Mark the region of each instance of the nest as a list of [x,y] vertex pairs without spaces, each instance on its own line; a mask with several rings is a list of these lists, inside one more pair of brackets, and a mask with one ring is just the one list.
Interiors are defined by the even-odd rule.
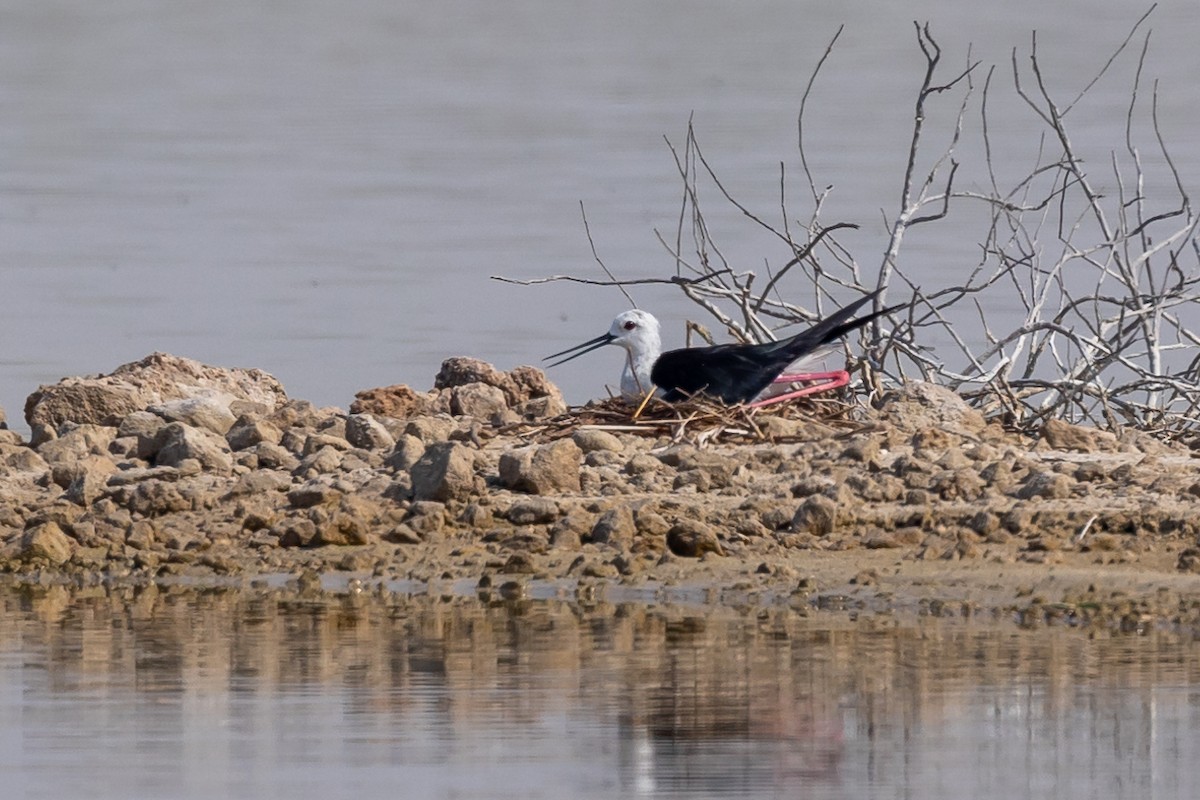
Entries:
[[668,438],[672,444],[687,443],[699,446],[710,443],[796,443],[858,430],[863,425],[853,420],[854,404],[836,396],[808,397],[757,408],[742,405],[728,406],[699,395],[682,402],[670,403],[654,398],[635,419],[636,406],[618,398],[590,402],[583,406],[570,408],[566,413],[537,423],[525,423],[509,426],[499,432],[539,441],[550,441],[569,436],[580,430],[595,430],[657,438]]

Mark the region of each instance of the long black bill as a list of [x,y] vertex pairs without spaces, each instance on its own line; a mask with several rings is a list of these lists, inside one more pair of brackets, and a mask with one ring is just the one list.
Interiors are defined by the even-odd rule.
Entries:
[[565,357],[546,365],[548,368],[561,364],[606,345],[612,342],[616,337],[610,333],[606,333],[601,336],[554,354],[545,357],[542,361],[548,361],[565,355]]

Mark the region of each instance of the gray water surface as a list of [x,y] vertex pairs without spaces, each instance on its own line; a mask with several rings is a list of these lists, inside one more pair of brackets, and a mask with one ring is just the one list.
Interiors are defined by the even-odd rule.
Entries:
[[[994,145],[1015,168],[1029,166],[1040,140],[1035,118],[1012,98],[1009,60],[1014,47],[1025,57],[1035,28],[1051,91],[1068,101],[1099,71],[1144,8],[1119,3],[949,2],[812,4],[789,0],[568,3],[531,0],[499,4],[312,0],[298,3],[0,0],[0,270],[5,302],[0,321],[0,404],[18,427],[24,398],[41,382],[112,369],[156,350],[273,372],[295,396],[345,407],[359,389],[402,382],[424,390],[447,355],[474,355],[508,369],[602,332],[626,302],[615,290],[562,284],[524,289],[490,282],[490,274],[527,277],[565,273],[598,277],[579,216],[583,201],[601,257],[622,277],[667,276],[674,266],[653,232],[673,238],[682,188],[664,136],[681,146],[689,117],[728,190],[768,219],[778,220],[781,163],[786,169],[793,217],[809,215],[796,146],[796,112],[810,72],[840,24],[846,29],[809,102],[808,155],[818,186],[833,185],[824,220],[861,223],[844,241],[867,273],[877,269],[887,239],[886,214],[894,214],[923,63],[911,22],[926,19],[943,47],[947,78],[971,57],[997,67],[991,126]],[[1172,2],[1155,10],[1142,97],[1159,78],[1159,117],[1181,173],[1193,188],[1200,173],[1199,21],[1192,3]],[[1110,153],[1122,150],[1139,39],[1072,113],[1072,132],[1104,189]],[[915,282],[930,289],[961,275],[978,261],[979,220],[957,216],[910,233],[900,261]],[[723,203],[709,188],[707,220],[731,266],[762,271],[790,256],[780,243]],[[621,365],[610,352],[562,367],[554,375],[574,402],[602,395]],[[682,320],[699,314],[674,288],[639,288],[634,298],[663,317],[668,345],[682,345]],[[957,99],[930,105],[928,164],[947,140]],[[961,187],[985,180],[974,115],[964,136]],[[784,287],[790,299],[812,302],[803,281]],[[1142,139],[1148,166],[1155,161],[1155,143]]]
[[482,603],[472,597],[391,594],[302,595],[290,590],[88,589],[5,589],[0,592],[0,771],[8,798],[246,798],[409,797],[435,798],[764,797],[849,798],[1184,798],[1200,793],[1200,666],[1193,641],[1163,632],[1121,636],[1065,630],[1019,630],[1013,624],[821,614],[785,607],[740,609],[556,599]]

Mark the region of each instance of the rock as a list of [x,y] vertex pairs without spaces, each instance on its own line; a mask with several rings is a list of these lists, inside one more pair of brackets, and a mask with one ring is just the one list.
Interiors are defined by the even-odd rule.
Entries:
[[331,446],[325,446],[305,456],[293,470],[293,474],[301,478],[311,478],[318,475],[334,473],[343,467],[343,455],[338,448]]
[[340,499],[343,493],[322,480],[310,480],[288,492],[287,496],[289,504],[295,508],[302,509],[331,503]]
[[[22,477],[30,481],[40,479],[49,469],[49,463],[38,453],[24,445],[0,445],[0,475]],[[70,460],[65,460],[60,463],[69,464]]]
[[29,562],[43,562],[52,565],[59,565],[69,560],[77,547],[76,542],[68,536],[56,522],[48,521],[24,532],[20,540],[20,559]]
[[67,422],[116,425],[128,414],[173,400],[199,397],[208,398],[228,409],[235,400],[257,403],[272,409],[286,402],[286,392],[277,380],[261,370],[228,369],[204,365],[194,360],[161,353],[154,353],[139,361],[122,365],[108,375],[66,378],[53,385],[43,385],[26,400],[25,417],[31,427],[44,425],[58,428]]
[[623,444],[619,438],[610,432],[599,430],[578,430],[573,434],[572,439],[585,455],[595,452],[605,452],[620,453],[624,448]]
[[1114,451],[1119,449],[1118,441],[1112,433],[1091,428],[1075,425],[1056,419],[1050,419],[1043,426],[1041,433],[1043,440],[1052,448],[1058,450],[1069,450],[1083,452]]
[[328,520],[317,526],[314,543],[322,545],[345,546],[369,544],[373,540],[370,509],[363,501],[350,497],[344,497]]
[[313,521],[305,517],[288,517],[272,526],[270,530],[271,534],[277,537],[280,547],[308,547],[315,543],[317,528]]
[[471,450],[463,445],[451,442],[439,442],[427,447],[420,460],[414,464],[411,470],[414,498],[418,500],[432,500],[443,502],[454,500],[465,500],[478,490]]
[[434,412],[436,403],[435,399],[426,394],[417,392],[406,385],[393,385],[359,391],[349,409],[351,414],[367,414],[402,419]]
[[346,439],[350,445],[364,450],[373,451],[389,450],[396,444],[396,440],[384,425],[370,414],[360,413],[352,413],[346,419]]
[[510,489],[536,494],[549,494],[559,492],[580,492],[580,461],[583,455],[579,448],[572,440],[562,439],[552,443],[527,447],[503,453],[499,462],[499,475],[501,484]]
[[881,410],[888,414],[895,425],[909,431],[936,429],[958,433],[979,433],[986,425],[983,416],[952,390],[931,383],[911,381],[899,389],[886,393],[881,402]]
[[175,483],[161,480],[148,480],[137,484],[125,503],[126,508],[133,513],[151,517],[192,509],[192,502],[183,495]]
[[504,392],[495,386],[480,382],[473,382],[453,387],[450,401],[451,413],[456,416],[466,416],[482,420],[487,420],[508,408]]
[[6,416],[4,409],[0,406],[0,429],[8,429],[7,423]]
[[279,444],[282,439],[283,433],[278,427],[265,419],[244,415],[235,421],[233,425],[225,434],[226,442],[232,451],[237,452],[253,447],[262,443]]
[[89,455],[106,455],[109,447],[117,432],[116,428],[99,425],[84,424],[76,426],[66,431],[57,438],[42,444],[38,449],[38,453],[48,464],[72,463]]
[[435,389],[452,389],[474,383],[480,383],[497,388],[503,393],[506,406],[512,407],[525,417],[534,416],[554,416],[566,410],[566,406],[558,389],[547,379],[542,371],[530,366],[521,366],[507,373],[497,370],[493,365],[476,359],[464,357],[454,357],[444,361],[435,380]]
[[134,412],[121,419],[117,433],[117,438],[126,438],[131,437],[151,440],[168,423],[162,417],[152,412],[143,410]]
[[637,528],[632,511],[625,504],[606,511],[600,516],[591,530],[590,539],[593,543],[606,544],[625,550],[631,549]]
[[223,401],[210,397],[189,397],[150,406],[147,410],[169,422],[181,422],[192,427],[201,428],[223,436],[231,429],[237,419],[229,409],[229,400]]
[[407,434],[402,434],[397,441],[391,453],[384,463],[396,470],[408,470],[421,459],[426,449],[425,444],[420,438]]
[[812,495],[805,500],[796,512],[792,520],[792,530],[796,532],[806,532],[816,536],[826,536],[833,532],[836,526],[837,516],[837,506],[834,501],[823,495]]
[[260,468],[294,470],[300,462],[290,451],[278,444],[267,442],[262,442],[244,451],[254,455]]
[[453,420],[445,417],[435,416],[421,416],[411,419],[405,427],[404,434],[415,437],[427,445],[434,443],[447,441],[456,426]]
[[540,498],[523,498],[514,503],[508,510],[506,514],[508,521],[515,525],[549,524],[555,521],[560,515],[558,504],[551,500]]
[[172,422],[165,426],[156,437],[154,459],[157,466],[179,466],[184,460],[193,459],[199,462],[204,469],[226,475],[232,470],[233,462],[227,443],[223,437],[211,431],[192,427],[179,422]]
[[1073,485],[1073,481],[1067,476],[1057,472],[1049,471],[1039,471],[1031,473],[1017,492],[1017,497],[1023,499],[1039,498],[1056,499],[1063,499],[1071,496]]
[[281,471],[263,468],[241,475],[225,495],[228,498],[247,496],[266,495],[287,491],[292,487],[292,481],[289,475]]
[[725,554],[716,533],[708,526],[696,520],[685,519],[676,522],[667,533],[667,546],[673,554],[685,557],[698,557],[709,551],[721,555]]
[[72,502],[82,506],[89,506],[106,491],[108,477],[117,471],[117,466],[110,458],[92,455],[78,461],[71,467],[63,470],[61,475],[55,475],[56,482],[63,486],[62,480],[66,480],[66,498]]

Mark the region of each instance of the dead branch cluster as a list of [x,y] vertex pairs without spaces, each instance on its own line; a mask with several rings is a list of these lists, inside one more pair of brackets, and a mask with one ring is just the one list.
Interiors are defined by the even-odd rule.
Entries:
[[581,430],[596,430],[668,440],[670,444],[692,444],[698,446],[720,443],[796,443],[825,438],[830,434],[862,427],[851,418],[855,406],[840,398],[830,396],[756,408],[729,406],[698,397],[675,403],[653,400],[636,416],[632,415],[630,405],[620,398],[593,402],[541,423],[521,423],[499,431],[537,441],[549,441],[570,436]]
[[[948,70],[928,26],[914,26],[925,65],[915,100],[910,142],[897,208],[885,213],[887,236],[877,268],[863,268],[838,235],[856,223],[821,221],[831,187],[820,188],[805,152],[805,120],[812,91],[842,32],[833,36],[810,76],[798,114],[798,149],[807,191],[807,211],[800,222],[788,207],[787,176],[781,164],[778,207],[767,214],[742,205],[727,189],[705,157],[690,122],[682,145],[668,143],[682,182],[682,202],[675,232],[657,235],[674,262],[673,275],[652,280],[672,283],[741,342],[774,340],[777,328],[817,320],[827,299],[884,288],[879,307],[912,294],[912,304],[865,329],[861,348],[852,348],[870,388],[918,378],[953,387],[987,414],[1020,429],[1034,430],[1052,417],[1111,429],[1130,426],[1200,443],[1200,332],[1194,324],[1200,293],[1200,248],[1196,216],[1159,126],[1157,82],[1144,78],[1152,7],[1133,27],[1095,77],[1073,98],[1062,99],[1050,90],[1035,33],[1026,52],[1012,51],[1010,64],[983,69],[969,54],[960,66]],[[921,286],[905,263],[904,240],[914,226],[940,222],[960,207],[984,226],[972,236],[980,256],[947,285]],[[731,205],[791,255],[763,273],[728,262],[701,212],[701,193],[715,188],[719,201]],[[1071,125],[1100,76],[1129,63],[1129,103],[1113,139],[1120,147],[1097,156],[1076,144]],[[989,110],[1002,90],[1022,106],[1035,124],[1031,164],[1001,163],[989,127]],[[971,189],[958,188],[960,156],[969,135],[981,154]],[[926,143],[933,105],[952,121],[932,154]],[[794,303],[802,295],[815,298],[811,309]]]

